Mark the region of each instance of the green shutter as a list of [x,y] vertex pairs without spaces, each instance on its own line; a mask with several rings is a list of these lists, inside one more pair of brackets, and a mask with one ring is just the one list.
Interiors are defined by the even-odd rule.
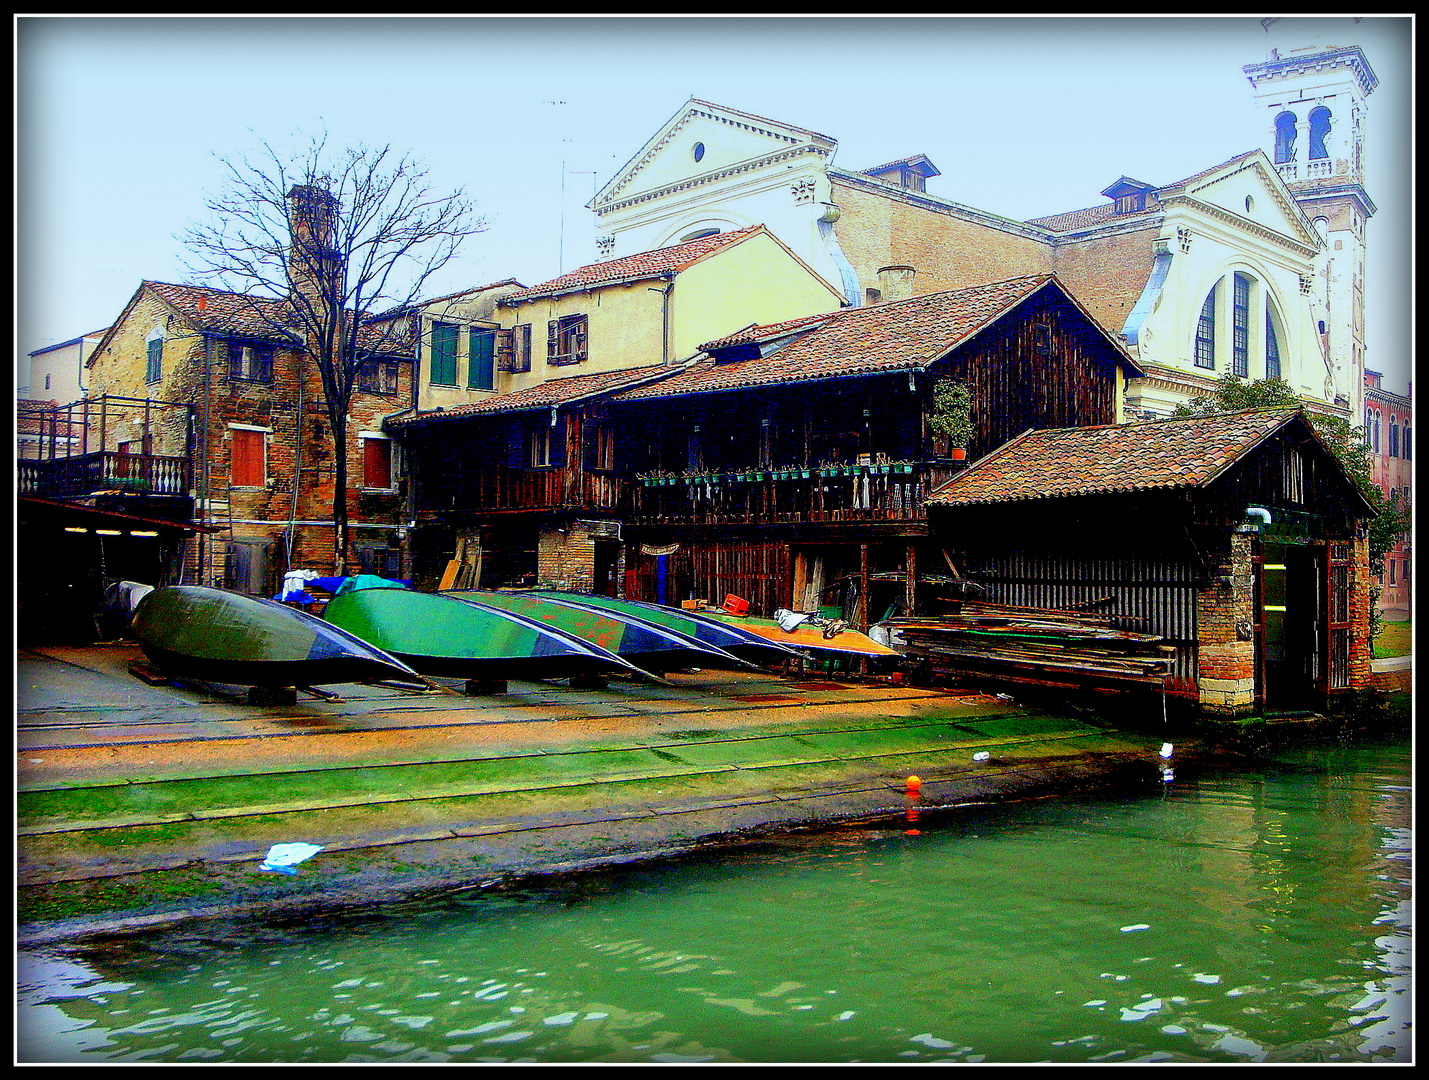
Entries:
[[432,342],[430,368],[430,379],[433,384],[442,385],[457,385],[457,347],[458,327],[452,324],[434,323],[432,330]]
[[162,338],[155,338],[148,341],[147,348],[146,381],[151,383],[160,381],[162,372],[162,354],[163,342]]
[[469,344],[468,389],[494,390],[495,330],[474,328],[470,331]]

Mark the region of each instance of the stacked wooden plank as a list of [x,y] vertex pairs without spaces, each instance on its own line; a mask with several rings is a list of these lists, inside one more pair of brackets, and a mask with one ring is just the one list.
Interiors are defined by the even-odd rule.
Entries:
[[1031,608],[969,601],[961,603],[953,614],[897,619],[890,624],[894,639],[909,660],[925,665],[934,677],[970,676],[1069,688],[1110,689],[1160,688],[1170,671],[1176,649],[1161,636],[1118,629],[1114,617],[1073,610]]

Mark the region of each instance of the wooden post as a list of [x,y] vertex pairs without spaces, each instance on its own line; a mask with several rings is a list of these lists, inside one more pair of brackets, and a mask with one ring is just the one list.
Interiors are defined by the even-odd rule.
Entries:
[[906,552],[905,569],[906,573],[905,590],[905,616],[912,617],[916,612],[917,560],[917,551],[915,543],[909,541],[906,546]]
[[869,580],[869,555],[868,544],[860,544],[860,591],[856,617],[859,631],[867,632],[869,626],[868,618],[869,610],[868,598]]

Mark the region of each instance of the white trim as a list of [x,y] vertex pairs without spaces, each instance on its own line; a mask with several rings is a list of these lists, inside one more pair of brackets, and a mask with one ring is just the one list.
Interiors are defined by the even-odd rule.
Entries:
[[230,430],[242,430],[262,432],[268,434],[272,434],[274,429],[271,427],[230,422],[226,425]]

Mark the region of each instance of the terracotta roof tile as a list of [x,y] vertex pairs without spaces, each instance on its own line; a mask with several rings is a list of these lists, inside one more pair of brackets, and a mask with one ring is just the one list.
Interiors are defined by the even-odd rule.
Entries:
[[590,374],[552,380],[509,393],[489,395],[482,400],[446,408],[438,412],[425,412],[393,419],[390,423],[399,426],[420,420],[455,418],[544,409],[566,405],[594,396],[649,381],[680,370],[663,365]]
[[670,273],[678,273],[711,254],[741,242],[764,230],[764,225],[754,225],[739,230],[724,232],[675,245],[588,265],[541,284],[513,292],[501,298],[500,303],[505,304],[610,284],[648,279]]
[[928,498],[934,505],[967,505],[1102,493],[1203,486],[1298,414],[1296,409],[1265,409],[1206,417],[1172,418],[1115,425],[1041,430],[1024,434],[983,457]]
[[721,362],[711,358],[698,361],[668,379],[620,394],[620,401],[734,389],[756,385],[797,382],[907,370],[928,365],[1053,280],[1050,275],[1036,275],[870,307],[855,308],[768,327],[752,328],[704,346],[707,351],[755,341],[807,320],[811,330],[767,356]]

